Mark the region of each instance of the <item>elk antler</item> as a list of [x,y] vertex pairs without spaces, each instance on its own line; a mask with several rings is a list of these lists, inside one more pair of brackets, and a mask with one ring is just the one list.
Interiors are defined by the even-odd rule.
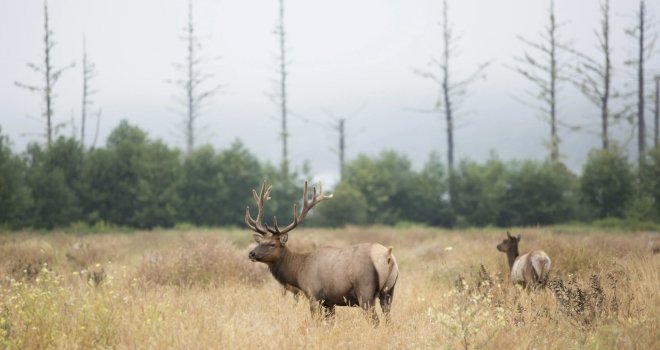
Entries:
[[264,182],[260,191],[259,196],[254,189],[252,190],[254,198],[257,203],[258,207],[258,213],[256,219],[252,219],[250,212],[249,206],[246,207],[245,221],[247,226],[252,230],[263,236],[269,232],[271,232],[270,228],[262,223],[265,211],[264,210],[264,206],[265,202],[269,199],[269,195],[273,186],[268,186],[266,189],[266,183]]
[[274,228],[266,227],[268,231],[276,235],[287,233],[296,227],[299,223],[303,221],[310,209],[320,202],[326,199],[332,198],[332,194],[330,195],[323,195],[323,191],[321,183],[319,185],[319,192],[317,196],[317,191],[315,186],[313,186],[313,197],[311,201],[308,200],[308,183],[306,180],[304,184],[303,195],[303,207],[299,215],[298,213],[296,204],[293,205],[293,222],[282,229],[278,228],[276,217],[273,217],[273,224]]

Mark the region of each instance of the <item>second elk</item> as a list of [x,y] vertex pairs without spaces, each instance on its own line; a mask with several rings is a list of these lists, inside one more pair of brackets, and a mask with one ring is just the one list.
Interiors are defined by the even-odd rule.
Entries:
[[245,220],[248,227],[255,232],[254,239],[258,244],[249,254],[249,260],[265,263],[276,280],[288,289],[296,289],[303,293],[310,301],[310,308],[313,315],[321,313],[327,317],[334,316],[336,306],[359,306],[369,314],[375,323],[379,321],[375,307],[376,298],[379,299],[383,314],[388,322],[395,286],[398,276],[398,266],[391,249],[377,243],[363,243],[343,248],[325,247],[306,253],[301,253],[290,250],[286,245],[288,233],[301,223],[311,208],[320,202],[331,197],[323,194],[322,187],[318,192],[314,186],[312,200],[308,196],[308,185],[305,181],[303,193],[303,206],[300,212],[293,205],[293,221],[285,227],[280,228],[274,216],[272,225],[264,224],[264,206],[269,197],[271,186],[263,185],[260,192],[252,191],[259,210],[255,219],[251,216],[249,206],[246,210]]
[[507,231],[507,238],[497,245],[498,250],[507,254],[508,263],[510,271],[510,278],[512,285],[521,284],[524,288],[544,286],[547,281],[551,266],[551,260],[547,254],[541,250],[535,250],[519,256],[518,245],[522,236],[513,237]]

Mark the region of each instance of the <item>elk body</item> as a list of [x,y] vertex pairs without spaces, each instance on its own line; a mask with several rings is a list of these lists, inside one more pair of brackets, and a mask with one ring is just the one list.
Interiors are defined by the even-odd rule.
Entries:
[[507,231],[507,238],[497,245],[497,249],[502,252],[506,253],[510,270],[510,279],[512,284],[520,284],[524,287],[534,287],[546,284],[551,267],[551,260],[547,254],[541,250],[535,250],[519,256],[518,245],[522,236],[513,237]]
[[320,248],[308,253],[294,252],[287,247],[288,233],[298,225],[313,206],[332,196],[324,196],[321,188],[318,195],[314,187],[312,201],[308,199],[307,181],[305,182],[303,194],[303,207],[299,214],[294,204],[293,222],[284,228],[279,228],[275,216],[271,226],[262,223],[265,203],[269,198],[271,187],[264,184],[259,194],[252,190],[258,206],[258,213],[256,219],[252,218],[248,206],[245,219],[247,226],[255,232],[254,237],[258,244],[249,254],[250,260],[265,263],[276,280],[288,290],[302,292],[309,300],[312,314],[316,315],[320,312],[327,317],[334,316],[335,306],[359,306],[371,315],[372,319],[377,323],[378,319],[375,308],[375,299],[379,299],[383,313],[388,321],[395,286],[398,276],[398,268],[392,249],[376,243],[364,243],[342,248],[328,247]]

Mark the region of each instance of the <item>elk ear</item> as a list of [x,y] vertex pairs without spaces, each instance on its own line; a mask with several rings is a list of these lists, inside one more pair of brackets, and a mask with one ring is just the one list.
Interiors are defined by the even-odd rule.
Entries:
[[284,233],[280,235],[279,234],[279,239],[281,246],[284,246],[286,243],[288,239],[288,233]]
[[517,240],[520,241],[521,239],[521,235],[520,233],[517,237]]
[[260,243],[263,238],[263,236],[259,234],[255,233],[254,232],[253,236],[256,242],[259,243]]
[[509,238],[513,238],[510,234],[509,230],[508,232],[507,230],[507,237]]

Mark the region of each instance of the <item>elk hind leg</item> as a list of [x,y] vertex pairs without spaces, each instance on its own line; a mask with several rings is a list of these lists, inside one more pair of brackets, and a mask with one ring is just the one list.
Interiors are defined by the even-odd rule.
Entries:
[[385,291],[381,291],[380,295],[379,293],[379,298],[381,309],[385,318],[386,323],[389,323],[391,320],[390,312],[391,308],[392,300],[393,302],[394,287],[391,288]]

